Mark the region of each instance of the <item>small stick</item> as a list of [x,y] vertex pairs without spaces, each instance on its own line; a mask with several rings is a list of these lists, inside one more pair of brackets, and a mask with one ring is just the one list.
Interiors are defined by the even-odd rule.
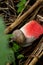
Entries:
[[14,5],[13,0],[10,0],[12,4],[12,5],[14,9]]
[[12,6],[7,3],[6,3],[8,7],[10,7],[15,13],[16,11]]
[[[36,48],[35,46],[35,49],[31,54],[28,58],[24,64],[24,65],[28,65],[31,60],[31,58],[29,60],[29,57],[31,57],[33,55],[37,56],[38,57],[40,53],[43,49],[43,36],[37,46]],[[36,58],[35,58],[36,60],[38,59]],[[41,44],[42,42],[42,46]],[[41,46],[41,47],[40,48],[40,46]]]
[[43,17],[41,15],[37,15],[38,20],[42,22],[43,22]]
[[39,6],[35,11],[34,15],[29,19],[29,21],[34,19],[38,12],[42,6]]
[[12,23],[7,23],[6,26],[10,25]]
[[43,51],[39,56],[40,59],[43,54]]
[[6,12],[4,9],[3,12],[8,15],[10,15],[10,12],[7,13],[7,9]]
[[9,33],[10,32],[18,25],[22,22],[23,22],[23,21],[34,9],[43,2],[43,0],[37,0],[35,4],[26,12],[17,20],[15,20],[15,22],[11,24],[7,29],[6,27],[5,33]]
[[27,65],[35,65],[38,60],[38,57],[34,57],[34,59]]
[[37,58],[37,56],[33,58],[33,60],[28,64],[31,65],[35,65],[38,61],[40,57],[41,59],[42,54],[43,56],[43,51]]
[[8,10],[10,8],[0,8],[0,10]]

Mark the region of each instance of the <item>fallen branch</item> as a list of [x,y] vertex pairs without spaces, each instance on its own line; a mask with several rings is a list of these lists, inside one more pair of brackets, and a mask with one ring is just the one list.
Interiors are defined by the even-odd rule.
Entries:
[[5,33],[9,33],[10,32],[18,25],[22,22],[23,22],[23,21],[31,12],[43,2],[43,0],[37,0],[35,4],[26,12],[17,20],[13,23],[7,28],[6,27]]

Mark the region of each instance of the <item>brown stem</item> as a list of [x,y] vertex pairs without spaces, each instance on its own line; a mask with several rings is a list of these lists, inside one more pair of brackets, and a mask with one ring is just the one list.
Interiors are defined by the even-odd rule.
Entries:
[[8,27],[5,31],[5,33],[9,33],[10,32],[18,25],[22,22],[23,22],[23,21],[34,9],[43,2],[43,0],[37,0],[35,4],[26,12],[17,20]]

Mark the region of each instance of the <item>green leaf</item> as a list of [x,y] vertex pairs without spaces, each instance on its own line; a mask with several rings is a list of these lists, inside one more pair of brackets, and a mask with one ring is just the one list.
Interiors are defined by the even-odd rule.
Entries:
[[12,44],[14,44],[12,49],[13,49],[14,52],[18,52],[18,51],[20,48],[20,46],[15,43]]
[[6,35],[10,38],[12,38],[14,36],[11,34]]
[[26,2],[26,0],[21,0],[17,5],[18,9],[17,10],[18,13],[20,13],[24,7],[24,6]]
[[26,0],[21,0],[17,5],[17,7],[23,6],[26,2]]
[[20,13],[24,7],[25,6],[22,6],[18,8],[17,12]]
[[24,56],[25,55],[19,54],[17,57],[17,59],[21,59],[22,58],[23,60]]
[[26,2],[26,0],[21,0],[23,3],[24,5]]
[[[9,44],[7,43],[9,43],[8,38],[8,36],[4,33],[5,27],[5,26],[4,22],[3,17],[0,16],[0,65],[6,65],[8,63],[15,62],[14,54],[12,50],[12,49],[9,48]],[[13,64],[15,65],[15,63]]]
[[20,1],[17,5],[17,7],[18,7],[25,5],[21,2]]

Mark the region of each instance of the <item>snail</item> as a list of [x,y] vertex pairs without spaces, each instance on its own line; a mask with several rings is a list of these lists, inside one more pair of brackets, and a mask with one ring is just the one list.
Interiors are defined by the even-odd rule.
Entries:
[[21,28],[14,31],[13,31],[12,35],[13,33],[13,40],[17,42],[20,46],[25,47],[32,45],[32,42],[37,39],[39,38],[39,36],[43,34],[43,28],[37,21],[33,20],[27,23],[22,27]]

